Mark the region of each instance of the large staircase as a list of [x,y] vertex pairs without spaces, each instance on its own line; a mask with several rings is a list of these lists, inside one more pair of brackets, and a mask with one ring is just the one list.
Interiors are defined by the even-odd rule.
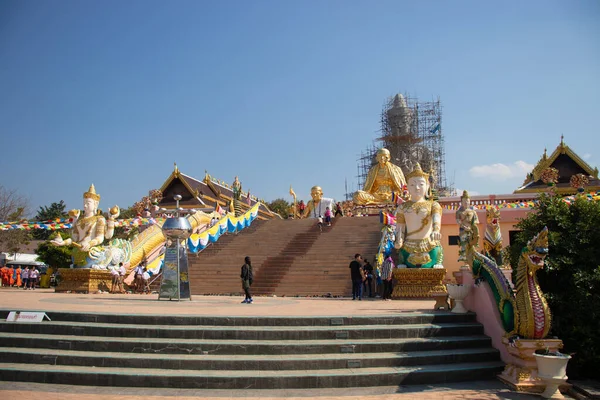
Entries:
[[100,386],[241,389],[323,388],[420,384],[443,384],[447,382],[490,379],[502,370],[504,364],[473,314],[455,314],[447,312],[408,312],[393,316],[352,317],[246,317],[119,315],[60,312],[47,312],[51,320],[38,323],[14,323],[5,321],[9,310],[0,310],[0,380]]
[[363,217],[359,218],[335,218],[331,227],[324,226],[322,233],[318,228],[314,219],[298,220],[274,220],[254,222],[251,227],[242,231],[236,235],[228,234],[196,256],[190,256],[190,283],[192,294],[238,294],[242,291],[240,280],[240,269],[245,256],[251,256],[255,279],[252,288],[254,294],[286,296],[320,296],[324,295],[347,296],[351,294],[350,273],[348,267],[355,253],[360,253],[373,261],[379,243],[381,225],[378,217]]

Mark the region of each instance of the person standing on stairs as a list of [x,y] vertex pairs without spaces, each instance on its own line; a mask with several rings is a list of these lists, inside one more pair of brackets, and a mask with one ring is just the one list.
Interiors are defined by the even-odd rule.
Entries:
[[241,273],[242,287],[245,293],[245,298],[241,303],[247,304],[251,304],[253,301],[252,296],[250,292],[250,288],[253,282],[253,273],[251,263],[251,258],[248,256],[246,256],[244,265],[241,268]]
[[352,291],[353,299],[354,301],[358,297],[359,300],[362,300],[362,291],[363,281],[361,272],[362,266],[362,256],[358,253],[354,255],[354,260],[350,263],[349,267],[351,271],[352,287]]

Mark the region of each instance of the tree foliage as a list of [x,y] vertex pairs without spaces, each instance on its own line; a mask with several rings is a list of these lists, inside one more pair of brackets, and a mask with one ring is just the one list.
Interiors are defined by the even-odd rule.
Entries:
[[[0,184],[0,221],[7,222],[14,222],[26,218],[29,205],[28,200],[13,189],[8,189]],[[22,247],[28,244],[31,239],[29,232],[22,230],[7,230],[5,231],[0,231],[0,251],[4,251],[13,254],[19,253]]]
[[[38,256],[38,259],[53,268],[68,268],[72,262],[71,254],[73,247],[71,246],[67,246],[59,247],[52,244],[48,241],[46,241],[39,244],[35,252]],[[52,232],[48,239],[52,239],[56,237],[58,233],[56,232]],[[64,232],[61,232],[61,236],[65,239],[71,236]]]
[[[63,200],[61,200],[58,203],[54,202],[49,206],[40,206],[34,220],[43,222],[56,219],[63,219],[68,217],[68,214],[66,210],[66,206]],[[38,230],[33,231],[33,237],[38,240],[48,240],[53,232],[51,231],[38,229]]]
[[291,203],[287,202],[284,198],[279,198],[274,200],[267,204],[267,205],[271,211],[278,213],[282,218],[288,218],[290,211],[290,209]]
[[577,198],[571,206],[557,196],[542,195],[536,212],[531,213],[516,225],[522,231],[516,235],[516,241],[510,248],[511,265],[517,266],[521,250],[531,238],[547,226],[549,231],[549,252],[544,269],[540,270],[537,274],[540,286],[549,304],[553,317],[551,334],[563,340],[565,347],[564,351],[577,353],[569,363],[568,377],[598,377],[596,368],[600,357],[600,245],[600,202],[589,201],[583,197]]

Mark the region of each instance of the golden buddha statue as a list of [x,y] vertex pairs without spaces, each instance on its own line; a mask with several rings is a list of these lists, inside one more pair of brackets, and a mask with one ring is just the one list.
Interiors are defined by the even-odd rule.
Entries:
[[323,197],[323,192],[321,186],[313,186],[311,189],[311,196],[312,200],[308,201],[303,214],[302,219],[307,217],[312,218],[324,217],[327,207],[332,211],[332,217],[335,210],[333,207],[336,202],[332,199]]
[[391,202],[392,192],[395,192],[401,195],[406,181],[401,168],[389,162],[391,158],[389,150],[382,148],[376,154],[378,164],[370,169],[363,189],[356,192],[353,198],[355,204],[362,205],[385,203]]
[[98,208],[100,197],[96,192],[93,183],[87,192],[83,194],[84,202],[84,216],[80,219],[80,210],[73,210],[69,211],[69,216],[73,218],[73,230],[72,237],[65,240],[59,234],[51,243],[57,246],[67,246],[73,244],[82,252],[88,253],[92,248],[103,244],[104,240],[112,238],[114,231],[115,218],[119,217],[120,211],[119,206],[115,206],[109,210],[109,217],[108,222],[102,214],[98,212]]
[[426,199],[429,187],[428,174],[423,172],[418,162],[414,170],[407,175],[410,200],[399,205],[396,214],[396,238],[394,246],[399,250],[400,266],[412,268],[442,268],[443,252],[440,242],[441,238],[440,230],[441,226],[442,208],[436,201]]

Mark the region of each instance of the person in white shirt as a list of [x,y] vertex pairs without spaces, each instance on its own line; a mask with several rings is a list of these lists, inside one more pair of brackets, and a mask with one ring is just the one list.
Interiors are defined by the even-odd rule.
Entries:
[[114,268],[110,270],[110,271],[112,278],[112,283],[110,293],[114,293],[118,290],[119,284],[119,272],[117,268]]
[[135,278],[134,283],[135,291],[138,292],[142,292],[144,288],[143,283],[143,272],[144,274],[146,264],[143,260],[135,269]]
[[120,262],[118,271],[119,273],[119,285],[120,293],[125,293],[124,285],[124,281],[126,273],[126,269],[123,264],[124,263]]
[[37,267],[33,266],[29,273],[29,287],[31,290],[35,290],[35,287],[37,283],[37,280],[39,276],[39,271],[35,268]]
[[23,288],[25,291],[28,287],[29,273],[30,273],[29,266],[26,266],[23,270],[21,275],[23,284]]

